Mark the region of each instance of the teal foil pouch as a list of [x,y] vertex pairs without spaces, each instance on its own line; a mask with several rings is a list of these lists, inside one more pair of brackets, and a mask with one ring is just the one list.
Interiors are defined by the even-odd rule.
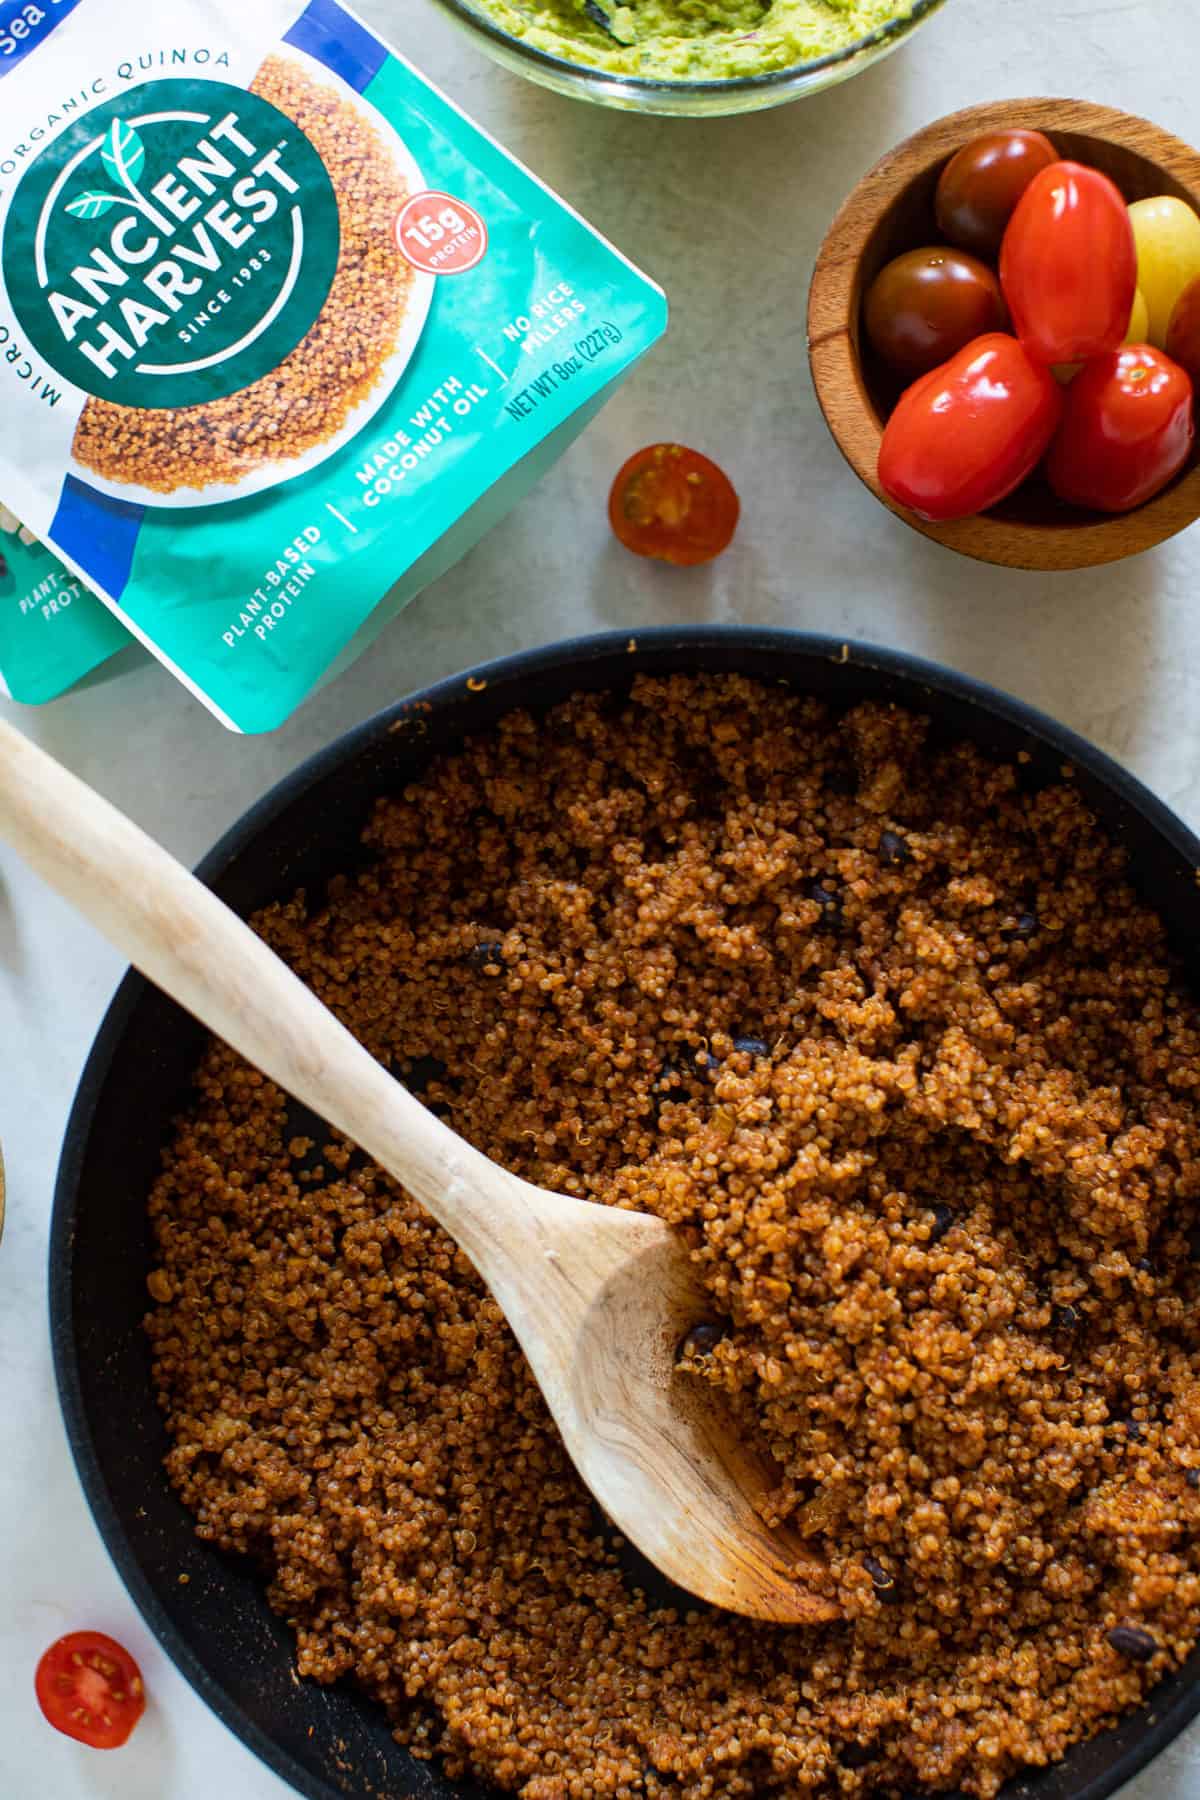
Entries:
[[269,731],[527,491],[667,325],[663,293],[335,0],[160,0],[151,34],[128,0],[65,0],[22,7],[0,0],[0,464],[0,490],[35,531],[229,728]]
[[39,704],[57,698],[130,643],[128,636],[118,622],[73,573],[31,535],[8,508],[0,504],[0,694],[27,704]]

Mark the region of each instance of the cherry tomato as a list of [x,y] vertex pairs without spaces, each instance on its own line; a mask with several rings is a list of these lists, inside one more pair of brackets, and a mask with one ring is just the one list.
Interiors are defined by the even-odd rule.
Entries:
[[1196,278],[1184,289],[1172,313],[1167,335],[1166,354],[1183,367],[1195,383],[1200,383],[1200,278]]
[[1014,129],[985,135],[965,144],[945,166],[938,184],[935,206],[939,229],[949,241],[983,257],[994,257],[1000,248],[1006,228],[1020,198],[1035,175],[1058,159],[1058,153],[1048,138],[1038,131]]
[[919,379],[901,398],[885,429],[878,467],[880,482],[889,496],[928,519],[944,521],[968,516],[994,506],[1023,482],[1038,464],[1056,430],[1063,409],[1063,392],[1046,366],[1033,360],[1014,336],[996,333],[978,339],[937,370]]
[[56,1641],[39,1660],[35,1677],[35,1690],[42,1713],[52,1726],[79,1742],[98,1749],[115,1749],[126,1742],[145,1709],[145,1694],[139,1667],[123,1647],[103,1633],[87,1631],[70,1633]]
[[1159,196],[1134,203],[1128,209],[1135,240],[1138,262],[1138,282],[1149,311],[1148,341],[1160,348],[1165,348],[1172,313],[1185,288],[1200,275],[1200,218],[1186,202],[1171,196]]
[[864,316],[867,335],[878,354],[892,367],[911,378],[935,368],[975,338],[1007,326],[1007,312],[996,276],[983,263],[961,251],[942,246],[909,251],[884,266],[867,293]]
[[1143,504],[1168,485],[1189,457],[1194,437],[1192,382],[1185,371],[1149,345],[1130,346],[1090,362],[1067,391],[1062,422],[1047,459],[1046,474],[1056,494],[1070,503],[1108,513],[1124,513]]
[[1018,204],[1003,240],[1000,264],[1001,282],[1017,334],[1032,357],[1049,364],[1084,361],[1121,345],[1131,316],[1137,285],[1137,261],[1128,210],[1115,184],[1095,169],[1064,160],[1036,174]]
[[714,558],[726,549],[737,527],[741,507],[735,490],[723,471],[704,455],[679,445],[666,443],[647,447],[631,457],[619,471],[610,494],[609,515],[613,531],[622,544],[639,555],[683,566],[699,565]]

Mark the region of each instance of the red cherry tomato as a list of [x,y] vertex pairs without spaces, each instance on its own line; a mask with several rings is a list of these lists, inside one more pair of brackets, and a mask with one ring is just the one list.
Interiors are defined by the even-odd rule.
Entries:
[[910,378],[937,367],[975,338],[1007,326],[1007,312],[996,276],[979,260],[951,247],[939,246],[905,252],[884,266],[869,289],[864,308],[864,325],[874,349],[891,367]]
[[1177,302],[1171,315],[1166,342],[1166,354],[1184,369],[1195,383],[1200,382],[1200,277],[1186,287]]
[[35,1690],[42,1713],[51,1725],[71,1738],[96,1749],[111,1749],[124,1745],[145,1709],[145,1694],[139,1667],[124,1648],[105,1634],[89,1631],[67,1634],[52,1645],[39,1660],[35,1677]]
[[1184,370],[1151,346],[1131,346],[1089,363],[1067,390],[1063,419],[1046,462],[1046,475],[1059,498],[1077,505],[1109,513],[1124,513],[1147,502],[1171,481],[1189,457],[1194,438],[1192,382]]
[[723,471],[704,455],[679,445],[666,443],[647,447],[630,458],[618,472],[609,499],[610,524],[619,541],[637,554],[683,566],[696,566],[712,559],[726,549],[736,530],[740,512],[739,497]]
[[878,467],[880,481],[888,495],[926,519],[944,521],[969,516],[996,505],[1032,473],[1053,436],[1062,412],[1063,392],[1047,367],[1031,359],[1017,339],[997,332],[978,339],[937,370],[921,378],[905,392],[885,427]]
[[1036,175],[1019,201],[1003,240],[1000,264],[1001,282],[1017,334],[1032,357],[1048,364],[1079,362],[1119,348],[1125,336],[1136,292],[1137,262],[1133,231],[1125,202],[1114,183],[1098,171],[1073,162],[1058,162]]
[[1014,129],[988,134],[965,144],[944,168],[938,184],[935,203],[938,226],[948,240],[982,257],[994,257],[1000,248],[1006,228],[1020,198],[1036,174],[1059,159],[1052,142],[1038,131]]

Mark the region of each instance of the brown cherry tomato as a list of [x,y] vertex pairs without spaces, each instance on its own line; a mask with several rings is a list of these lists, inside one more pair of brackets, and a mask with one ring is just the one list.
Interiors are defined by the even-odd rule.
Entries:
[[122,1646],[103,1633],[87,1631],[68,1634],[55,1642],[39,1660],[35,1677],[35,1689],[40,1708],[49,1723],[69,1737],[96,1749],[116,1749],[125,1743],[145,1710],[145,1693],[138,1664]]
[[1008,314],[997,278],[982,262],[958,249],[937,246],[912,250],[895,258],[883,268],[868,290],[863,316],[867,335],[877,353],[895,370],[911,378],[932,370],[979,336],[1005,328]]
[[618,472],[609,499],[610,524],[619,541],[636,554],[683,566],[699,565],[716,557],[728,547],[736,529],[741,509],[737,494],[724,472],[705,455],[677,444],[665,443],[650,446],[633,455]]
[[1200,278],[1196,278],[1185,288],[1172,311],[1166,339],[1166,354],[1184,369],[1195,383],[1200,384]]
[[947,164],[939,180],[935,203],[938,226],[949,241],[980,256],[995,257],[1014,209],[1034,176],[1059,158],[1049,139],[1037,131],[1014,129],[984,135],[964,145]]
[[1157,349],[1138,344],[1090,361],[1066,392],[1063,418],[1046,461],[1046,477],[1060,498],[1077,505],[1109,513],[1125,513],[1145,503],[1167,486],[1188,459],[1194,441],[1193,386],[1187,373]]

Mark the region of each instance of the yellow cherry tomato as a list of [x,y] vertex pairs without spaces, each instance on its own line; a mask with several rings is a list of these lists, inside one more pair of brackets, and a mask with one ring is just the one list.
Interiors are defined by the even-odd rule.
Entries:
[[1200,273],[1200,218],[1187,203],[1172,196],[1160,196],[1135,202],[1128,208],[1137,250],[1138,285],[1148,310],[1148,342],[1164,349],[1171,315],[1182,292]]
[[1149,323],[1149,309],[1140,288],[1136,292],[1125,342],[1129,344],[1138,344],[1148,341]]

